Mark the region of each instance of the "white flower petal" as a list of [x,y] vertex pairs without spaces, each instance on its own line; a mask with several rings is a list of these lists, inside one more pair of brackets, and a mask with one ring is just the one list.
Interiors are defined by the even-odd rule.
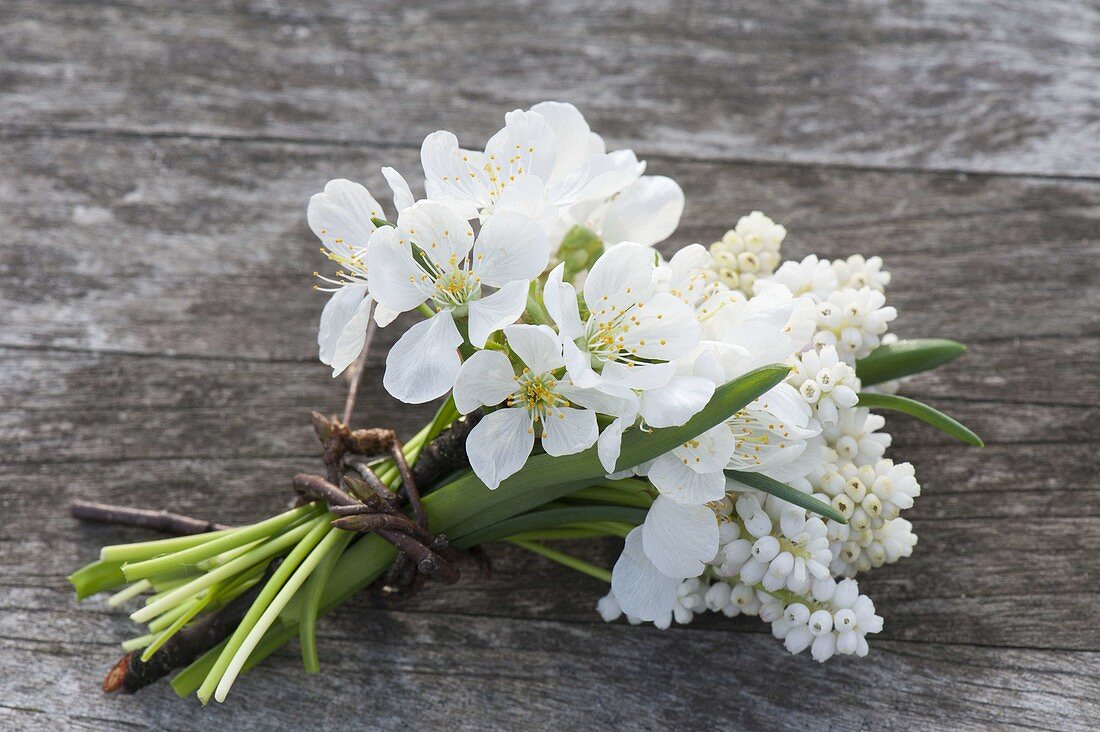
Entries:
[[642,527],[636,527],[626,537],[624,548],[612,571],[612,593],[624,613],[644,621],[653,621],[670,613],[675,605],[680,579],[662,574],[647,556],[643,546]]
[[391,189],[395,208],[398,213],[413,205],[415,199],[408,184],[402,175],[398,171],[391,167],[383,167],[381,171]]
[[595,318],[609,319],[628,306],[646,299],[651,291],[652,275],[654,265],[653,250],[634,243],[621,243],[608,249],[594,264],[585,279],[583,291],[585,302]]
[[[793,331],[787,331],[786,327],[795,310],[796,301],[785,288],[776,286],[766,288],[746,302],[743,306],[721,330],[721,336],[724,341],[744,348],[750,356],[737,366],[742,373],[760,366],[781,362],[799,350],[803,344],[798,342]],[[720,309],[719,318],[725,317]]]
[[477,239],[472,268],[483,284],[493,287],[500,287],[509,282],[517,280],[530,280],[542,273],[548,262],[550,250],[549,239],[541,227],[532,219],[522,214],[510,211],[493,214],[483,225]]
[[372,300],[365,285],[347,286],[333,293],[323,309],[319,327],[318,340],[320,360],[333,368],[333,377],[337,376],[359,356],[364,344]]
[[379,327],[385,327],[394,321],[401,313],[401,312],[380,304],[376,304],[374,318]]
[[376,228],[370,218],[383,216],[383,209],[363,185],[344,179],[334,179],[326,184],[323,192],[314,194],[310,199],[307,211],[307,221],[312,231],[327,245],[335,241],[357,247],[364,247]]
[[660,572],[671,577],[687,578],[699,576],[705,568],[705,563],[713,559],[718,550],[719,540],[718,524],[714,512],[702,505],[682,505],[660,495],[654,502],[648,513],[642,528],[643,548],[646,554]]
[[391,349],[388,355],[383,383],[387,391],[394,397],[406,403],[423,403],[443,395],[452,388],[462,362],[456,350],[463,340],[449,311],[443,311],[426,320],[412,326]]
[[589,200],[604,200],[623,190],[637,180],[645,168],[645,163],[638,162],[633,152],[629,150],[622,150],[607,154],[588,157],[580,167],[556,184],[549,187],[547,191],[548,198],[557,205],[565,207]]
[[643,176],[619,194],[610,205],[604,217],[599,232],[605,242],[612,244],[624,241],[630,241],[651,246],[669,237],[678,226],[684,207],[685,200],[683,191],[673,179],[662,176]]
[[542,181],[534,176],[524,176],[504,188],[493,207],[494,214],[509,211],[525,215],[535,220],[545,229],[554,223],[558,216],[557,208],[549,204],[545,196],[545,187]]
[[722,423],[708,430],[694,439],[674,449],[673,454],[681,460],[687,459],[687,466],[696,472],[705,473],[724,470],[736,448],[737,440],[729,425]]
[[408,242],[402,243],[400,233],[393,227],[382,227],[372,235],[367,250],[367,265],[371,275],[373,296],[383,305],[392,311],[403,312],[414,308],[427,299],[432,290],[433,283],[427,280],[423,271],[413,258]]
[[629,389],[606,384],[595,388],[580,388],[573,384],[559,383],[558,388],[558,393],[573,403],[589,409],[593,409],[598,413],[617,417],[636,416],[638,409],[638,397]]
[[646,423],[653,427],[668,427],[681,425],[705,407],[713,395],[715,388],[714,381],[701,377],[688,376],[674,378],[661,387],[644,391],[641,396],[640,412]]
[[417,245],[438,266],[445,271],[454,270],[470,251],[474,241],[474,233],[470,225],[454,207],[436,201],[422,200],[401,212],[396,223],[401,235]]
[[482,482],[491,489],[496,489],[503,480],[520,470],[527,461],[534,443],[534,435],[530,416],[525,409],[505,408],[490,413],[484,416],[473,429],[467,439],[467,451],[473,471]]
[[516,390],[516,382],[514,370],[507,356],[500,351],[477,351],[463,363],[456,376],[453,392],[456,409],[463,414],[467,414],[482,406],[493,406],[503,401]]
[[601,375],[596,373],[591,366],[591,360],[587,353],[583,351],[571,340],[562,341],[564,358],[569,377],[574,385],[586,388],[598,386],[601,382]]
[[668,293],[659,293],[645,301],[645,307],[634,310],[635,324],[626,334],[623,347],[638,356],[645,358],[672,361],[687,355],[697,346],[702,331],[692,309],[678,298]]
[[529,284],[525,279],[510,282],[486,297],[470,302],[468,307],[469,317],[469,336],[471,345],[481,349],[490,335],[494,332],[515,322],[525,310]]
[[543,297],[545,306],[549,315],[558,326],[560,332],[565,339],[572,340],[580,336],[583,332],[583,326],[579,313],[579,304],[576,291],[572,284],[563,281],[564,273],[564,262],[555,267],[548,276],[544,288]]
[[689,467],[682,458],[672,453],[667,453],[654,460],[647,473],[649,479],[662,495],[677,503],[699,505],[720,499],[724,496],[726,484],[724,474],[721,469],[708,473],[699,473]]
[[541,423],[542,432],[540,435],[543,447],[547,454],[554,456],[574,454],[592,446],[598,438],[598,429],[595,412],[588,409],[567,408],[552,410]]
[[425,175],[426,190],[428,198],[449,203],[459,208],[461,215],[468,219],[477,217],[479,209],[489,203],[488,183],[485,178],[481,153],[461,149],[454,134],[447,131],[437,131],[427,136],[422,144],[421,159]]
[[548,181],[555,166],[556,139],[553,129],[545,117],[537,113],[515,110],[506,114],[504,127],[490,138],[485,147],[484,164],[490,167],[498,186],[506,186],[525,175],[533,175],[544,181]]
[[643,391],[660,388],[668,384],[676,373],[676,366],[671,363],[649,364],[637,364],[630,366],[615,362],[606,362],[601,373],[602,381],[606,384],[620,386]]
[[539,375],[558,369],[564,365],[561,342],[549,326],[541,325],[518,324],[508,326],[504,331],[509,347],[534,374]]
[[547,183],[555,183],[579,167],[588,156],[588,144],[590,129],[582,114],[572,104],[552,101],[547,101],[535,105],[529,110],[543,116],[554,131],[556,144],[555,165]]
[[749,409],[761,409],[776,417],[779,421],[792,427],[806,428],[813,412],[810,407],[794,387],[786,383],[780,383],[749,405]]
[[608,474],[615,473],[621,450],[621,440],[623,432],[634,420],[633,416],[629,419],[618,418],[605,428],[600,435],[597,442],[597,452],[602,466]]

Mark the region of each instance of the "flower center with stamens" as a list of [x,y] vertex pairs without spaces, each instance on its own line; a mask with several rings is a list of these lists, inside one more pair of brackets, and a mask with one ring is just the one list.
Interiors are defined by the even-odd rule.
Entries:
[[531,416],[533,422],[544,421],[550,417],[555,416],[559,419],[565,417],[560,412],[561,408],[570,406],[569,402],[556,391],[557,381],[550,373],[533,374],[525,368],[523,375],[516,377],[517,389],[508,399],[507,406],[525,408]]
[[[629,366],[639,363],[649,363],[637,354],[637,346],[627,342],[627,336],[631,330],[641,323],[635,310],[642,307],[642,303],[634,303],[619,312],[616,305],[610,304],[593,313],[586,324],[585,343],[589,354],[598,361],[618,361]],[[644,346],[646,341],[642,340],[637,344]]]
[[[360,247],[349,244],[341,239],[336,239],[327,247],[320,247],[321,253],[341,267],[333,277],[324,276],[317,272],[313,273],[319,280],[334,287],[327,287],[315,286],[317,290],[332,292],[348,285],[367,285],[367,270],[365,258],[366,251],[365,247]],[[326,233],[323,229],[322,234]]]

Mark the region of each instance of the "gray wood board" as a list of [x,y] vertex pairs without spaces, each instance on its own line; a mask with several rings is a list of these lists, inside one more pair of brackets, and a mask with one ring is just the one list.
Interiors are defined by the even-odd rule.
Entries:
[[[1100,649],[1094,584],[1100,567],[1100,486],[1095,449],[1100,401],[1100,200],[1097,86],[1098,14],[1092,4],[794,4],[652,3],[606,7],[564,1],[497,10],[497,4],[208,3],[15,1],[0,7],[0,578],[0,726],[24,729],[398,727],[988,728],[993,725],[1088,730],[1100,714]],[[981,432],[990,447],[971,450],[904,416],[890,416],[896,459],[914,462],[925,492],[910,515],[921,538],[913,557],[863,580],[888,622],[866,662],[843,658],[822,666],[788,656],[758,621],[709,617],[666,631],[600,623],[592,608],[601,584],[514,549],[493,547],[494,576],[485,580],[469,569],[457,587],[430,587],[413,601],[395,606],[364,594],[321,623],[322,676],[303,678],[293,644],[239,683],[228,705],[204,710],[160,687],[126,699],[100,695],[98,682],[134,626],[98,598],[77,607],[63,578],[103,545],[149,536],[138,531],[79,525],[64,516],[64,504],[79,497],[178,510],[233,522],[253,520],[286,504],[288,477],[319,462],[307,411],[340,407],[344,385],[315,360],[315,327],[323,299],[307,290],[322,261],[303,219],[306,199],[333,176],[362,180],[386,202],[378,167],[392,163],[415,179],[419,138],[444,124],[472,143],[494,131],[504,110],[549,97],[575,100],[613,143],[632,145],[650,158],[650,171],[680,179],[689,197],[683,225],[671,245],[712,241],[747,211],[760,208],[788,226],[787,256],[882,254],[895,278],[889,290],[901,336],[943,335],[971,344],[964,361],[910,382],[905,392],[940,406]],[[397,408],[378,385],[394,330],[383,331],[356,419],[413,432],[431,408]],[[568,547],[608,566],[618,547],[610,541]]]
[[459,130],[472,145],[498,128],[504,110],[554,97],[575,101],[610,140],[643,150],[693,157],[1100,176],[1100,6],[1085,2],[886,3],[654,1],[628,3],[548,2],[378,3],[223,1],[202,3],[11,0],[0,8],[5,65],[0,72],[0,124],[77,130],[100,129],[195,135],[300,138],[413,146],[443,124]]

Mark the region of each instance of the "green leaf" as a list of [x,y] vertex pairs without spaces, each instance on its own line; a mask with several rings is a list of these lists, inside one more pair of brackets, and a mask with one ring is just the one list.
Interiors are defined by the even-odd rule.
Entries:
[[452,544],[458,548],[466,548],[479,544],[502,539],[525,532],[547,529],[569,524],[603,521],[625,522],[637,525],[644,521],[647,513],[646,509],[621,506],[576,506],[578,507],[557,508],[526,513],[497,523],[466,535]]
[[753,488],[766,492],[783,500],[843,524],[847,524],[847,519],[838,511],[829,504],[790,486],[759,473],[725,470],[727,477]]
[[934,369],[962,355],[967,350],[963,344],[948,339],[913,339],[880,346],[867,356],[857,361],[856,372],[864,387]]
[[[602,479],[605,474],[594,447],[579,454],[557,457],[542,455],[532,457],[521,471],[504,481],[496,491],[490,491],[472,472],[464,474],[424,497],[423,504],[431,522],[432,531],[446,533],[452,541],[560,498]],[[783,365],[772,365],[757,369],[717,389],[709,404],[682,427],[657,429],[647,432],[635,429],[625,432],[618,467],[634,466],[652,459],[717,425],[783,380],[790,369]],[[322,602],[322,614],[331,609],[370,583],[384,571],[396,554],[391,545],[375,535],[368,535],[355,542],[342,555],[326,586]],[[301,603],[295,597],[282,614],[285,622],[296,624],[300,617]]]
[[895,395],[860,392],[858,405],[869,408],[898,411],[917,418],[933,426],[951,436],[967,444],[978,447],[984,447],[984,443],[979,436],[960,422],[932,407],[916,400]]
[[[598,458],[596,446],[577,454],[555,457],[544,454],[532,457],[520,471],[503,481],[495,491],[491,491],[470,471],[425,497],[423,503],[433,526],[444,526],[447,534],[456,539],[497,522],[521,514],[586,486],[606,473]],[[647,432],[635,428],[624,433],[617,470],[629,468],[653,459],[714,427],[783,380],[789,371],[788,366],[772,365],[755,370],[717,389],[709,404],[681,427],[655,429]]]

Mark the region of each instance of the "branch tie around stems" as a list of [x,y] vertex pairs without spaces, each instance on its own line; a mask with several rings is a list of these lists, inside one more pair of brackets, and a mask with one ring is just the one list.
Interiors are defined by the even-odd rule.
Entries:
[[[459,572],[446,554],[450,553],[445,535],[431,535],[422,508],[416,522],[397,509],[392,500],[381,495],[393,496],[368,467],[366,475],[373,476],[364,482],[345,477],[345,482],[362,500],[353,496],[318,475],[299,474],[291,481],[295,490],[304,497],[325,502],[337,517],[331,523],[336,528],[363,533],[374,533],[398,549],[398,556],[386,577],[384,589],[393,592],[403,592],[411,590],[418,585],[418,575],[432,576],[447,584],[458,582]],[[409,495],[418,498],[413,508],[419,504],[419,494],[414,482],[410,482]],[[402,452],[400,465],[405,460]],[[409,474],[407,464],[404,472]]]

